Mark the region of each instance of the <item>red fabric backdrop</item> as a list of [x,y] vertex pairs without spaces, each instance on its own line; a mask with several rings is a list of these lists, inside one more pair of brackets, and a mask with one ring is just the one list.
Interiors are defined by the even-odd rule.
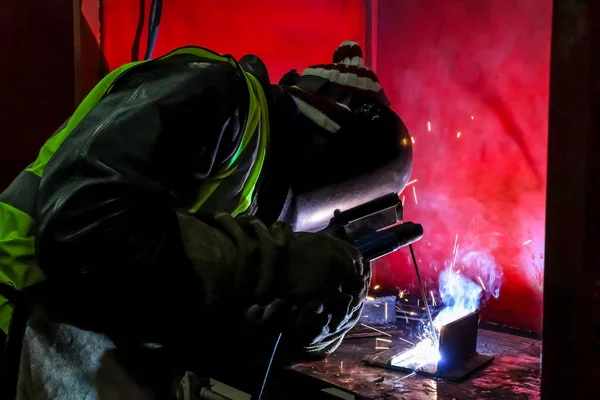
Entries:
[[[486,297],[501,283],[499,299],[492,298],[482,313],[489,320],[531,330],[541,330],[544,249],[546,167],[551,15],[551,0],[409,0],[403,1],[379,0],[378,74],[397,112],[403,118],[415,140],[413,178],[418,181],[405,191],[406,218],[423,224],[427,235],[414,247],[431,288],[437,288],[437,272],[453,263],[454,267],[477,282],[480,275],[486,286]],[[378,262],[376,282],[384,292],[414,284],[406,250]],[[492,267],[502,277],[493,283],[489,280]],[[458,253],[453,254],[458,233]]]
[[[287,71],[294,68],[301,70],[308,65],[330,61],[337,46],[344,40],[354,40],[364,43],[365,22],[363,1],[357,0],[307,0],[302,2],[269,0],[263,1],[231,0],[222,1],[180,0],[165,1],[160,28],[154,55],[160,55],[180,46],[195,45],[240,57],[247,53],[253,53],[261,57],[268,66],[272,80],[276,81]],[[139,13],[139,0],[104,0],[104,49],[111,69],[131,60],[131,50]],[[146,49],[147,30],[144,30],[141,48]],[[146,1],[146,13],[150,12],[150,1]]]

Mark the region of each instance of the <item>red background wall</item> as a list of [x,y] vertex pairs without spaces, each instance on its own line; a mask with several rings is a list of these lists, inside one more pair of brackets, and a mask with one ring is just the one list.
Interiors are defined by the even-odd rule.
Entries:
[[56,0],[51,2],[39,0],[27,0],[25,1],[0,1],[0,53],[2,57],[0,64],[0,74],[2,78],[2,95],[0,99],[0,190],[9,184],[22,168],[34,160],[41,145],[70,114],[74,106],[73,8],[71,0]]
[[[453,250],[457,233],[459,246],[455,268],[476,281],[480,275],[487,285],[486,298],[491,293],[490,271],[496,270],[494,288],[503,281],[498,299],[491,299],[483,313],[485,319],[531,330],[541,330],[544,249],[545,199],[551,15],[551,0],[403,0],[379,0],[378,75],[397,112],[403,119],[415,139],[413,176],[417,197],[415,202],[412,186],[405,191],[405,218],[424,224],[426,236],[414,247],[431,288],[437,287],[437,272],[454,262]],[[412,268],[408,261],[408,252],[402,251],[378,263],[376,281],[383,291],[414,285]]]
[[[229,0],[219,2],[192,0],[165,0],[160,28],[154,55],[159,56],[180,46],[195,45],[240,57],[247,53],[253,53],[261,57],[268,67],[272,81],[277,81],[287,71],[294,68],[301,70],[308,65],[330,61],[335,49],[344,40],[364,41],[365,24],[363,2],[359,0],[306,0],[301,2]],[[139,0],[104,0],[104,48],[111,70],[131,60],[131,50],[139,13]],[[147,31],[144,30],[140,54],[141,58],[146,47]],[[149,11],[151,1],[146,1],[146,15]]]

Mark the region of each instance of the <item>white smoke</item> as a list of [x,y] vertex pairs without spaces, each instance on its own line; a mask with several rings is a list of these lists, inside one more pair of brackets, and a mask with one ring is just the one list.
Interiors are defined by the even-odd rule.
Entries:
[[[466,272],[471,274],[478,284],[483,285],[482,299],[482,303],[485,303],[491,297],[498,298],[500,294],[500,288],[503,282],[503,274],[501,269],[497,266],[494,258],[489,252],[483,251],[469,251],[461,260]],[[444,286],[440,278],[440,292]]]
[[465,316],[478,309],[481,296],[483,290],[481,286],[456,272],[451,267],[441,272],[439,278],[440,296],[445,307],[438,314],[434,321],[434,326],[438,332],[442,326]]
[[441,327],[461,318],[477,310],[491,297],[498,298],[500,294],[500,287],[502,283],[502,271],[497,266],[494,258],[488,251],[468,251],[465,255],[457,248],[455,262],[441,272],[438,279],[439,285],[439,293],[444,307],[438,314],[434,321],[435,330],[439,331]]

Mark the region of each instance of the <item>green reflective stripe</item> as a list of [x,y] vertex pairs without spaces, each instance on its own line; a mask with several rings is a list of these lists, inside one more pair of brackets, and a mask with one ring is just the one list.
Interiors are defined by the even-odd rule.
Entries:
[[126,70],[131,68],[143,62],[143,61],[128,64],[116,69],[105,77],[86,97],[69,120],[65,128],[48,140],[41,149],[37,159],[32,167],[28,168],[29,171],[41,177],[43,173],[45,166],[56,151],[66,138],[89,112],[102,98],[111,87],[116,78]]
[[[0,246],[0,282],[10,285],[19,290],[45,280],[44,275],[37,265],[35,256],[34,239],[33,231],[35,222],[29,215],[9,204],[0,202]],[[7,333],[12,311],[12,307],[5,298],[0,296],[0,329]]]
[[239,67],[236,61],[232,56],[228,55],[224,56],[206,49],[199,47],[195,47],[189,46],[185,47],[179,48],[158,59],[166,58],[171,56],[180,54],[189,55],[194,55],[200,57],[222,62],[226,62],[235,67]]
[[[248,72],[244,72],[250,98],[249,105],[249,110],[242,139],[231,160],[214,175],[205,181],[199,190],[196,202],[188,211],[192,213],[198,212],[218,190],[223,184],[227,185],[226,179],[236,172],[242,155],[250,152],[256,153],[256,157],[250,168],[250,172],[245,180],[238,196],[237,204],[233,205],[232,215],[236,216],[246,211],[249,207],[264,163],[268,142],[269,128],[268,107],[264,91],[256,78]],[[253,143],[254,147],[249,146]]]
[[33,218],[35,217],[36,203],[36,195],[40,182],[41,178],[30,171],[24,170],[17,177],[4,192],[0,193],[0,202],[8,204],[24,212]]
[[258,80],[250,73],[246,73],[248,85],[253,87],[253,91],[256,95],[256,102],[250,102],[250,114],[261,114],[258,118],[256,130],[258,130],[259,138],[259,145],[257,158],[251,169],[250,175],[242,191],[239,205],[232,213],[233,217],[247,211],[252,202],[252,198],[260,175],[263,167],[267,149],[270,130],[268,111],[268,107],[265,94]]
[[14,310],[14,306],[5,298],[2,296],[0,296],[0,330],[6,335],[8,335],[8,331],[10,326],[10,322],[12,318],[12,314]]

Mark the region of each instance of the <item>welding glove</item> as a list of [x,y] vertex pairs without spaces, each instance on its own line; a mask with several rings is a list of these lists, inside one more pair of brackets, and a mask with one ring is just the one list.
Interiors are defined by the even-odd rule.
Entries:
[[186,252],[203,284],[206,307],[221,304],[243,308],[247,323],[264,326],[272,331],[289,331],[286,335],[306,352],[315,355],[324,355],[336,349],[346,332],[351,329],[358,320],[370,279],[370,271],[368,264],[364,264],[357,250],[347,243],[324,235],[308,233],[294,233],[288,225],[277,222],[269,228],[256,218],[250,217],[234,218],[224,212],[205,223],[185,213],[179,213],[179,222]]

